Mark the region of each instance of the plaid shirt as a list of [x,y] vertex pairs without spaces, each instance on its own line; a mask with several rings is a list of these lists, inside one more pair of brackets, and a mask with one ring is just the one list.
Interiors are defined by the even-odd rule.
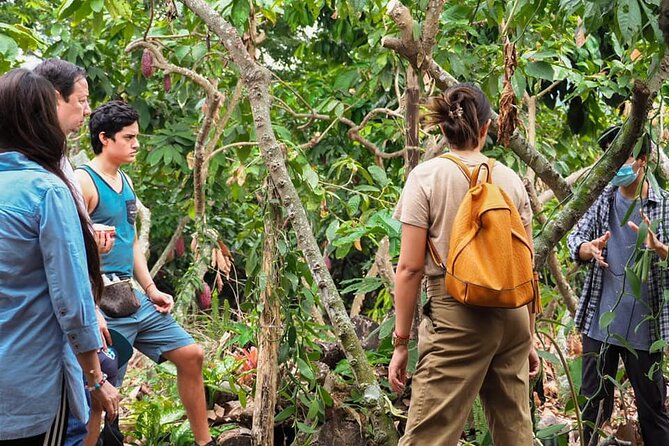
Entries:
[[[579,263],[585,263],[578,257],[578,251],[582,243],[588,242],[603,235],[609,228],[609,216],[614,200],[617,187],[608,185],[590,208],[574,227],[568,238],[568,247],[572,258]],[[655,317],[649,320],[650,336],[651,343],[661,339],[669,341],[669,305],[665,305],[664,291],[669,289],[669,272],[667,268],[658,266],[659,258],[654,252],[648,278],[648,302]],[[576,325],[584,333],[588,331],[592,323],[600,302],[602,291],[603,269],[592,260],[584,285],[575,318]],[[648,186],[648,198],[642,200],[642,209],[651,221],[660,220],[656,236],[661,242],[667,244],[669,239],[669,234],[666,228],[669,223],[669,207],[667,202],[669,197],[665,191],[657,191],[651,186]],[[606,258],[608,249],[604,247],[602,255]],[[624,263],[626,259],[617,260]]]

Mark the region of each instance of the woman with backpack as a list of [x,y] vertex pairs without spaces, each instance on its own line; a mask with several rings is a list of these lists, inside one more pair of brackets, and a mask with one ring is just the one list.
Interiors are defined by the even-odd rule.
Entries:
[[[494,443],[500,445],[531,446],[533,437],[529,403],[529,379],[538,373],[539,361],[532,342],[534,316],[528,304],[517,308],[490,308],[465,305],[446,292],[445,267],[440,260],[448,257],[454,219],[471,186],[463,166],[470,172],[478,167],[483,179],[492,165],[491,182],[502,190],[519,223],[531,264],[531,211],[528,196],[518,175],[500,163],[492,163],[482,154],[491,120],[491,106],[483,92],[472,84],[458,84],[428,102],[426,122],[439,127],[447,140],[453,160],[439,157],[420,164],[409,174],[394,215],[402,224],[400,256],[396,271],[395,294],[396,321],[393,336],[394,353],[389,368],[389,380],[392,391],[403,392],[407,377],[408,343],[414,311],[423,275],[427,275],[427,301],[424,307],[424,318],[419,328],[419,360],[412,381],[412,393],[406,430],[400,442],[402,446],[432,444],[456,446],[476,396],[480,395]],[[493,242],[480,252],[482,257],[502,247]],[[430,255],[429,244],[435,251]]]

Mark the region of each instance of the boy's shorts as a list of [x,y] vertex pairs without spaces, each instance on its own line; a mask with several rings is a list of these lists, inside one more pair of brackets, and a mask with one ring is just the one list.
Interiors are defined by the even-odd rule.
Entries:
[[[138,350],[155,362],[159,363],[164,361],[163,353],[194,344],[194,340],[174,319],[171,314],[159,313],[145,294],[135,289],[135,292],[141,305],[139,310],[132,315],[121,318],[113,318],[105,316],[109,328],[117,330]],[[127,367],[123,366],[119,371],[116,384],[120,386]]]

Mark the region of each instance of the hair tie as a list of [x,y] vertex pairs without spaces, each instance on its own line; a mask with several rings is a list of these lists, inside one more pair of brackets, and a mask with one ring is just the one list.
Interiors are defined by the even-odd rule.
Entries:
[[456,104],[455,107],[450,109],[448,113],[451,119],[461,118],[462,117],[464,112],[460,104]]

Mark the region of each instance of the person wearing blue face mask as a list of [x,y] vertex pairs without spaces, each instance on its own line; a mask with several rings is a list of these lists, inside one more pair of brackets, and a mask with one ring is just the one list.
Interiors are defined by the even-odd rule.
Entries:
[[[666,388],[661,366],[663,358],[662,348],[657,351],[650,347],[658,340],[669,341],[669,306],[664,304],[664,293],[669,283],[668,269],[657,264],[667,258],[669,233],[664,229],[669,223],[669,196],[666,191],[653,189],[646,177],[647,158],[650,148],[649,138],[645,135],[638,156],[631,155],[599,197],[574,228],[567,239],[572,258],[579,263],[590,263],[574,321],[582,334],[583,354],[581,395],[585,397],[582,412],[586,445],[597,443],[593,437],[596,422],[601,426],[612,414],[614,398],[614,384],[607,376],[616,377],[619,360],[623,361],[628,377],[634,391],[643,441],[646,446],[669,445],[669,414],[665,406]],[[651,255],[647,278],[639,287],[633,287],[625,269],[634,265],[637,230],[642,221],[659,221],[657,232],[649,231],[645,244]],[[619,134],[620,127],[609,128],[599,139],[600,146],[605,151]],[[604,324],[599,322],[608,318],[609,311],[614,314],[613,320]]]

